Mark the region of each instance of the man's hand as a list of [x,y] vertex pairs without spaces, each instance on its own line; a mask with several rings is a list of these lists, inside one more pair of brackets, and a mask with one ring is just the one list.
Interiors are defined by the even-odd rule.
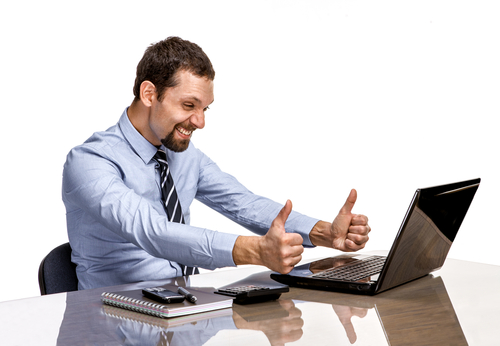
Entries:
[[272,223],[270,228],[265,236],[258,237],[248,236],[241,236],[237,238],[233,251],[233,259],[236,264],[254,264],[263,265],[272,270],[284,274],[289,273],[293,268],[302,258],[302,254],[304,250],[302,244],[303,240],[300,234],[285,232],[285,223],[292,209],[292,203],[288,200]]
[[322,246],[331,247],[342,251],[349,252],[357,251],[364,248],[366,243],[369,239],[368,234],[371,229],[368,223],[368,218],[363,215],[352,214],[352,210],[357,198],[357,191],[352,189],[345,203],[332,224],[320,220],[314,227],[310,234],[310,238],[312,243],[317,246]]
[[352,210],[357,199],[357,191],[352,189],[344,205],[331,225],[331,230],[333,238],[333,248],[347,252],[352,251],[357,251],[363,248],[368,240],[368,233],[370,232],[370,228],[368,225],[368,218],[363,215],[356,215],[351,213]]
[[303,239],[301,235],[294,233],[285,233],[285,223],[292,210],[292,203],[288,199],[285,205],[272,223],[271,227],[265,236],[261,238],[261,257],[264,265],[270,269],[283,274],[289,273],[297,263],[299,263],[302,258],[302,254],[304,250],[302,245]]

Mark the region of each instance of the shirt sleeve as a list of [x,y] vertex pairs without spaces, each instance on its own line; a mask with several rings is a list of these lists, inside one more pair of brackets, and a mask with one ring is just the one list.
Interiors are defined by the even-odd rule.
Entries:
[[[155,257],[163,258],[190,266],[197,266],[209,269],[213,269],[228,266],[234,266],[232,251],[237,235],[223,233],[176,223],[168,222],[166,216],[157,211],[152,203],[124,183],[127,178],[116,159],[106,155],[106,150],[98,150],[88,144],[74,149],[69,153],[63,174],[63,197],[68,213],[80,213],[89,216],[109,230]],[[75,221],[73,227],[86,227]]]
[[[200,177],[196,198],[201,202],[224,215],[235,222],[253,232],[260,235],[266,234],[270,227],[272,222],[283,207],[283,205],[261,196],[254,194],[246,188],[234,177],[229,174],[222,172],[218,166],[205,155],[201,160]],[[306,247],[314,247],[309,238],[309,234],[313,227],[319,220],[304,215],[294,211],[293,210],[286,222],[285,227],[286,231],[290,233],[297,233],[301,235],[303,239],[303,245]]]

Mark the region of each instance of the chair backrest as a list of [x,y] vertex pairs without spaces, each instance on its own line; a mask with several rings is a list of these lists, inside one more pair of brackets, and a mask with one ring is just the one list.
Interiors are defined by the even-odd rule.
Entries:
[[65,243],[52,250],[42,261],[39,268],[39,273],[38,277],[39,281],[40,291],[42,295],[72,291],[78,290],[78,280],[76,274],[76,265],[71,262],[71,253],[72,251],[69,243]]

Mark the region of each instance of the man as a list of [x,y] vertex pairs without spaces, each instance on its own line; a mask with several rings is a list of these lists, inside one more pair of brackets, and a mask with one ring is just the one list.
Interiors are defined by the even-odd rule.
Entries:
[[[263,265],[275,271],[287,273],[300,261],[303,247],[326,246],[345,251],[356,251],[365,247],[370,229],[366,216],[352,214],[351,210],[356,200],[356,191],[352,190],[345,204],[333,223],[321,221],[293,212],[291,202],[287,201],[284,207],[268,199],[253,194],[230,175],[223,172],[205,155],[190,142],[193,132],[205,126],[205,113],[214,100],[213,85],[215,73],[209,59],[197,45],[173,36],[149,47],[138,65],[134,91],[135,99],[122,115],[118,124],[103,132],[96,133],[69,153],[63,174],[63,199],[67,213],[68,234],[77,268],[80,289],[92,288],[132,282],[163,279],[182,275],[184,266],[212,269],[243,264]],[[253,232],[257,236],[238,236],[190,226],[189,206],[195,198]],[[158,150],[166,152],[166,158],[156,157]],[[172,202],[176,205],[169,211]]]

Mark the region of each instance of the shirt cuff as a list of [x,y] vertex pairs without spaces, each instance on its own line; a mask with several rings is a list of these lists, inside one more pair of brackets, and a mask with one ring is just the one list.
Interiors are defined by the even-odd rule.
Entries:
[[297,233],[301,235],[303,239],[303,246],[307,248],[312,248],[316,246],[312,244],[309,235],[313,228],[320,220],[303,215],[299,214],[298,217],[289,218],[289,220],[285,225],[285,229],[290,233]]
[[212,247],[213,254],[217,254],[213,256],[214,260],[214,264],[215,268],[230,267],[234,267],[236,266],[233,259],[233,250],[236,240],[240,235],[235,234],[219,232],[215,232],[214,241]]

